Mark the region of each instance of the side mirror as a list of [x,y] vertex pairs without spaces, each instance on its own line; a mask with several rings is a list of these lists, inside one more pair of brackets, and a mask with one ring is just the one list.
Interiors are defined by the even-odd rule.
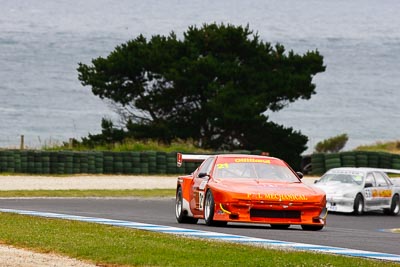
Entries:
[[319,180],[315,180],[314,183],[315,184],[319,182]]
[[209,176],[207,173],[201,172],[203,173],[199,173],[198,176],[199,178],[203,178]]
[[304,175],[303,174],[302,172],[296,172],[296,173],[300,179],[302,179]]

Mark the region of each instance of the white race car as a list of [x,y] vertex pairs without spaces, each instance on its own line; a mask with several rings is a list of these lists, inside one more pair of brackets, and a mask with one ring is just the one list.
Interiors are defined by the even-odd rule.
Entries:
[[395,173],[400,174],[400,170],[369,168],[344,167],[331,169],[324,174],[319,180],[315,181],[315,186],[325,191],[327,199],[327,206],[328,211],[349,213],[360,215],[367,211],[383,210],[385,214],[392,215],[397,215],[400,210],[400,186],[388,177],[387,173]]

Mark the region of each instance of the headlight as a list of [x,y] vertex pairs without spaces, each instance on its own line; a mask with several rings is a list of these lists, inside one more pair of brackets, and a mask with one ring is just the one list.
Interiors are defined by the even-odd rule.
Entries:
[[356,193],[352,192],[347,192],[343,194],[343,197],[348,198],[355,198]]
[[321,201],[321,206],[326,206],[326,201],[327,203],[326,199],[326,195],[324,195]]

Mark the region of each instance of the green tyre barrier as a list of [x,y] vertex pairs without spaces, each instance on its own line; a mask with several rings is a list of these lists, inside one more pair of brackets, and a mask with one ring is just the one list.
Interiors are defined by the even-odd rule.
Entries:
[[57,162],[56,165],[56,173],[59,174],[65,174],[65,163],[63,162]]
[[58,156],[58,152],[52,151],[50,152],[49,153],[49,163],[50,167],[49,167],[51,175],[52,174],[57,174],[57,170]]
[[20,152],[21,162],[21,173],[27,173],[28,158],[27,153],[28,155],[27,151],[22,151]]
[[315,153],[311,155],[311,174],[320,174],[325,172],[325,154],[321,153]]
[[20,151],[15,151],[14,154],[14,172],[17,173],[21,173],[21,164],[22,160],[21,159],[21,155]]
[[325,168],[313,168],[311,172],[312,175],[323,175],[321,174],[325,173]]
[[185,173],[187,173],[188,174],[193,172],[194,170],[195,172],[196,166],[197,165],[193,162],[186,162],[185,165]]
[[141,172],[141,168],[139,167],[133,167],[132,170],[132,174],[140,174]]
[[382,152],[378,154],[379,156],[379,167],[382,168],[391,168],[392,162],[392,155],[390,153],[386,153]]
[[392,164],[392,169],[396,169],[400,170],[400,163],[396,163]]
[[7,169],[7,156],[6,151],[2,150],[0,150],[0,172],[5,172]]
[[396,154],[395,154],[393,155],[392,156],[392,168],[395,169],[400,169],[400,155]]
[[157,152],[156,157],[156,172],[159,174],[166,174],[167,172],[167,153],[163,152]]
[[326,154],[325,157],[325,169],[328,170],[335,168],[338,168],[342,166],[341,163],[340,154],[338,153],[333,153],[331,154]]
[[341,166],[344,167],[356,167],[356,153],[354,152],[344,152],[340,153],[341,162]]
[[126,174],[131,174],[133,173],[132,169],[133,167],[131,166],[133,166],[131,161],[124,161],[123,164],[123,173]]
[[6,156],[6,172],[10,173],[14,173],[15,171],[15,166],[14,155],[14,151],[9,150],[5,152]]
[[356,166],[359,167],[368,167],[368,155],[362,152],[360,152],[356,154]]
[[114,167],[114,173],[116,174],[120,174],[124,173],[124,163],[121,161],[117,162],[114,162],[113,169]]
[[369,152],[367,153],[368,157],[368,167],[377,168],[379,168],[379,154],[376,152]]
[[104,169],[103,167],[104,163],[104,159],[103,154],[102,152],[96,152],[94,153],[95,167],[95,174],[102,174],[104,173]]

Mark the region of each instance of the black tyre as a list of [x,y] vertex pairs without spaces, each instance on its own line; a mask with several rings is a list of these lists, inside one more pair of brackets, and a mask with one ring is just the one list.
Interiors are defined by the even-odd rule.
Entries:
[[390,209],[385,209],[384,212],[385,214],[395,216],[400,213],[400,198],[397,194],[393,196]]
[[364,200],[361,194],[357,194],[357,195],[354,201],[353,212],[356,215],[362,215],[364,212]]
[[318,231],[323,229],[324,225],[301,225],[301,227],[303,230],[310,231]]
[[176,194],[175,211],[176,218],[178,222],[179,223],[184,223],[195,224],[197,223],[198,219],[192,217],[188,217],[183,209],[183,202],[182,189],[183,188],[179,187]]
[[204,218],[206,225],[211,226],[224,226],[228,223],[224,221],[215,221],[214,218],[215,203],[214,200],[211,190],[208,190],[204,201]]
[[288,229],[290,226],[290,224],[272,224],[270,225],[272,229]]
[[213,221],[215,205],[214,200],[211,190],[208,190],[206,194],[206,196],[204,206],[204,217],[206,225],[213,225],[214,221],[214,219]]

